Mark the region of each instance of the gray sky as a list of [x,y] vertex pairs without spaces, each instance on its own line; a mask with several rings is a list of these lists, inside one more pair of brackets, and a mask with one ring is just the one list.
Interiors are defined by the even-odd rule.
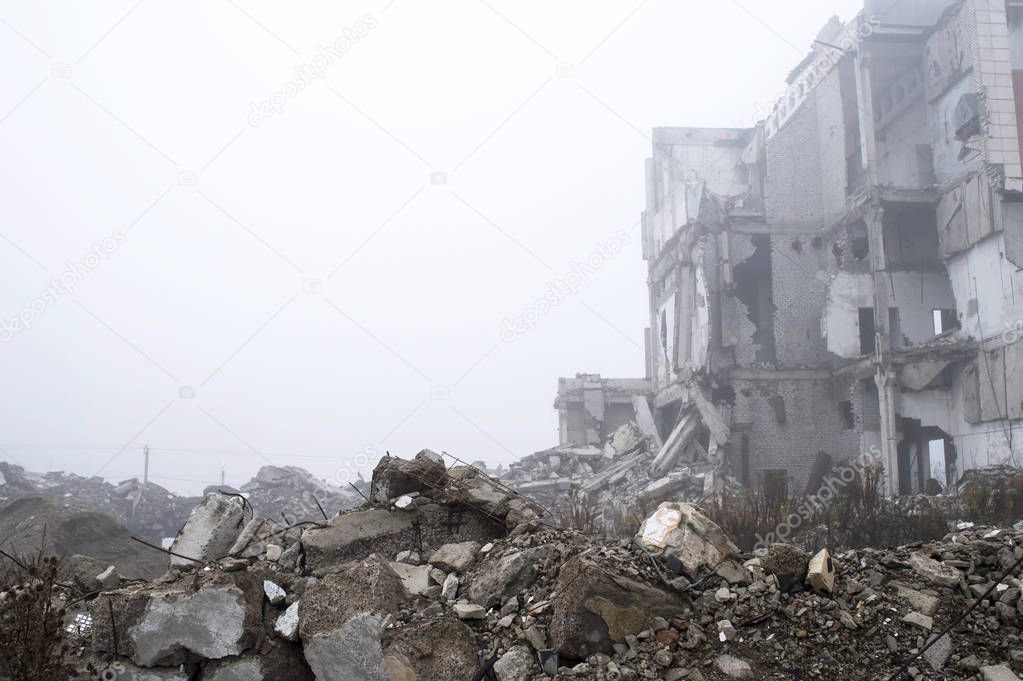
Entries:
[[[194,491],[218,481],[222,464],[229,483],[241,484],[264,464],[299,465],[330,479],[347,467],[370,471],[372,452],[408,455],[426,447],[503,464],[556,443],[555,379],[584,371],[619,377],[642,376],[646,296],[638,228],[643,202],[643,166],[652,126],[745,126],[784,89],[784,81],[830,14],[849,19],[860,7],[852,1],[620,2],[474,0],[276,3],[265,0],[132,0],[82,4],[1,0],[0,10],[0,362],[6,387],[0,399],[0,457],[36,470],[65,470],[117,480],[141,474],[141,446],[152,445],[152,479],[176,491]],[[553,280],[565,277],[622,229],[628,241],[569,294],[512,339],[504,323],[534,311]]]

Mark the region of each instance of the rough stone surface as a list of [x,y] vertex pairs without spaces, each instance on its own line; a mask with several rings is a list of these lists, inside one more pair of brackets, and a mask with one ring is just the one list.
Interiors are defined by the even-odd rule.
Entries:
[[750,679],[754,678],[751,666],[747,661],[728,655],[722,655],[716,659],[715,666],[727,677],[733,679]]
[[405,512],[374,509],[345,513],[331,520],[327,528],[311,528],[302,533],[302,541],[307,569],[317,574],[323,574],[345,562],[362,559],[373,553],[391,556],[413,547],[424,552],[431,552],[450,542],[488,540],[501,536],[505,528],[497,526],[493,520],[471,509],[455,509],[442,504],[428,503],[417,507],[414,512]]
[[474,634],[464,623],[448,618],[438,618],[415,623],[400,630],[390,631],[384,637],[384,665],[390,681],[469,681],[474,677],[477,667],[477,647]]
[[477,572],[468,592],[470,601],[489,607],[498,606],[510,595],[520,590],[535,579],[537,572],[536,560],[540,556],[536,550],[510,553],[496,561],[489,561]]
[[[206,496],[200,504],[195,507],[171,546],[171,550],[179,554],[200,560],[216,560],[228,554],[242,531],[245,521],[245,512],[241,498],[214,493]],[[171,565],[186,567],[195,565],[192,561],[172,556]]]
[[363,561],[345,564],[338,572],[327,576],[303,594],[299,630],[306,660],[319,681],[386,681],[386,673],[383,665],[381,640],[384,618],[396,616],[405,593],[401,581],[387,562],[379,556],[372,556]]
[[259,582],[244,573],[216,574],[196,588],[181,581],[146,592],[125,589],[105,593],[90,604],[93,626],[93,645],[97,651],[114,652],[129,656],[135,664],[146,667],[175,665],[200,659],[215,659],[239,655],[252,645],[262,633],[260,626],[262,590]]
[[415,492],[424,492],[445,484],[447,476],[447,470],[442,456],[430,450],[421,450],[411,462],[395,457],[383,457],[374,470],[371,485],[371,497],[374,501],[382,502]]
[[981,667],[980,671],[984,681],[1020,681],[1019,677],[1013,673],[1009,666],[1004,664]]
[[766,574],[774,575],[780,578],[791,574],[797,582],[802,583],[806,578],[810,556],[805,551],[789,544],[775,544],[770,547],[767,555],[763,562],[763,568]]
[[650,627],[652,618],[658,616],[668,618],[676,616],[681,608],[681,599],[676,593],[621,576],[612,579],[600,565],[587,557],[575,557],[563,566],[558,577],[552,615],[548,630],[553,647],[557,648],[564,658],[582,660],[595,653],[610,653],[614,644],[624,643],[627,636],[634,636]]
[[434,566],[448,572],[462,573],[474,564],[478,556],[481,546],[479,542],[461,542],[459,543],[445,544],[431,555],[428,562]]
[[529,681],[538,671],[537,661],[529,647],[523,646],[517,646],[503,654],[493,668],[498,681]]
[[397,562],[391,562],[391,567],[401,580],[406,590],[412,595],[416,596],[425,594],[427,590],[431,587],[430,570],[430,565],[425,565],[415,566]]
[[300,601],[296,601],[289,606],[277,619],[274,626],[274,631],[280,636],[286,640],[291,641],[297,641],[299,637],[299,623],[300,619],[299,614]]
[[898,583],[892,583],[891,586],[895,589],[898,596],[909,602],[913,609],[927,616],[934,616],[940,606],[940,601],[938,597],[925,594],[904,584]]

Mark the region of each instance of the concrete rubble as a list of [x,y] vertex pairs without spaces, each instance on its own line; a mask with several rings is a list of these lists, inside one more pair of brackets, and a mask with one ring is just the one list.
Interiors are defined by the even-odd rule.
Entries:
[[[631,540],[610,540],[546,525],[542,509],[477,470],[440,469],[415,485],[397,485],[393,476],[411,462],[390,458],[377,467],[377,500],[303,530],[291,529],[274,539],[302,556],[288,567],[265,556],[205,556],[201,562],[175,566],[157,582],[123,584],[93,596],[86,606],[91,629],[75,654],[98,669],[134,670],[134,679],[372,681],[538,681],[542,679],[700,679],[883,678],[912,658],[913,679],[1008,679],[1023,671],[1023,582],[1005,572],[1023,555],[1023,529],[960,525],[938,541],[893,549],[867,549],[809,554],[785,543],[744,554],[694,505],[679,501],[662,505]],[[203,502],[197,515],[214,506],[233,519],[232,497]],[[404,511],[380,491],[385,488],[416,502]],[[413,517],[419,533],[405,533],[387,520]],[[981,596],[985,600],[946,635],[943,630]],[[939,638],[922,656],[914,657],[933,637]],[[386,529],[369,534],[368,520]]]

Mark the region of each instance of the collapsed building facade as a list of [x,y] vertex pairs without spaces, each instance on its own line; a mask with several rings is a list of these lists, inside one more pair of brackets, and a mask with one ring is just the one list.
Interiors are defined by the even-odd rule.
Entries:
[[811,487],[830,466],[871,450],[879,453],[890,495],[942,490],[969,469],[1023,461],[1023,344],[1023,173],[1020,162],[1023,97],[1023,3],[1009,0],[916,1],[867,0],[861,14],[845,23],[833,18],[820,32],[811,52],[789,75],[786,90],[766,117],[751,128],[656,128],[647,169],[642,253],[648,264],[650,327],[646,332],[647,380],[621,383],[584,375],[562,381],[558,397],[562,446],[598,444],[630,404],[638,423],[648,406],[660,439],[658,456],[667,467],[688,455],[706,459],[748,486],[775,484],[796,493]]

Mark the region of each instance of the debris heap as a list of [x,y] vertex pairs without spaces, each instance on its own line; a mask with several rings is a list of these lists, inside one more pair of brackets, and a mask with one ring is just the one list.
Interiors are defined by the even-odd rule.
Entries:
[[537,681],[550,678],[607,681],[623,679],[884,679],[905,665],[913,679],[1016,679],[1023,666],[1021,583],[1014,570],[1023,553],[1023,528],[957,528],[939,541],[889,550],[873,549],[811,555],[785,544],[744,555],[698,507],[681,501],[661,504],[631,540],[611,541],[544,525],[544,509],[470,466],[446,467],[442,456],[425,450],[411,460],[386,457],[375,470],[368,503],[320,522],[275,528],[236,496],[211,494],[197,507],[175,542],[173,568],[154,584],[118,584],[84,604],[77,620],[89,622],[79,643],[82,662],[113,679],[385,681]]

